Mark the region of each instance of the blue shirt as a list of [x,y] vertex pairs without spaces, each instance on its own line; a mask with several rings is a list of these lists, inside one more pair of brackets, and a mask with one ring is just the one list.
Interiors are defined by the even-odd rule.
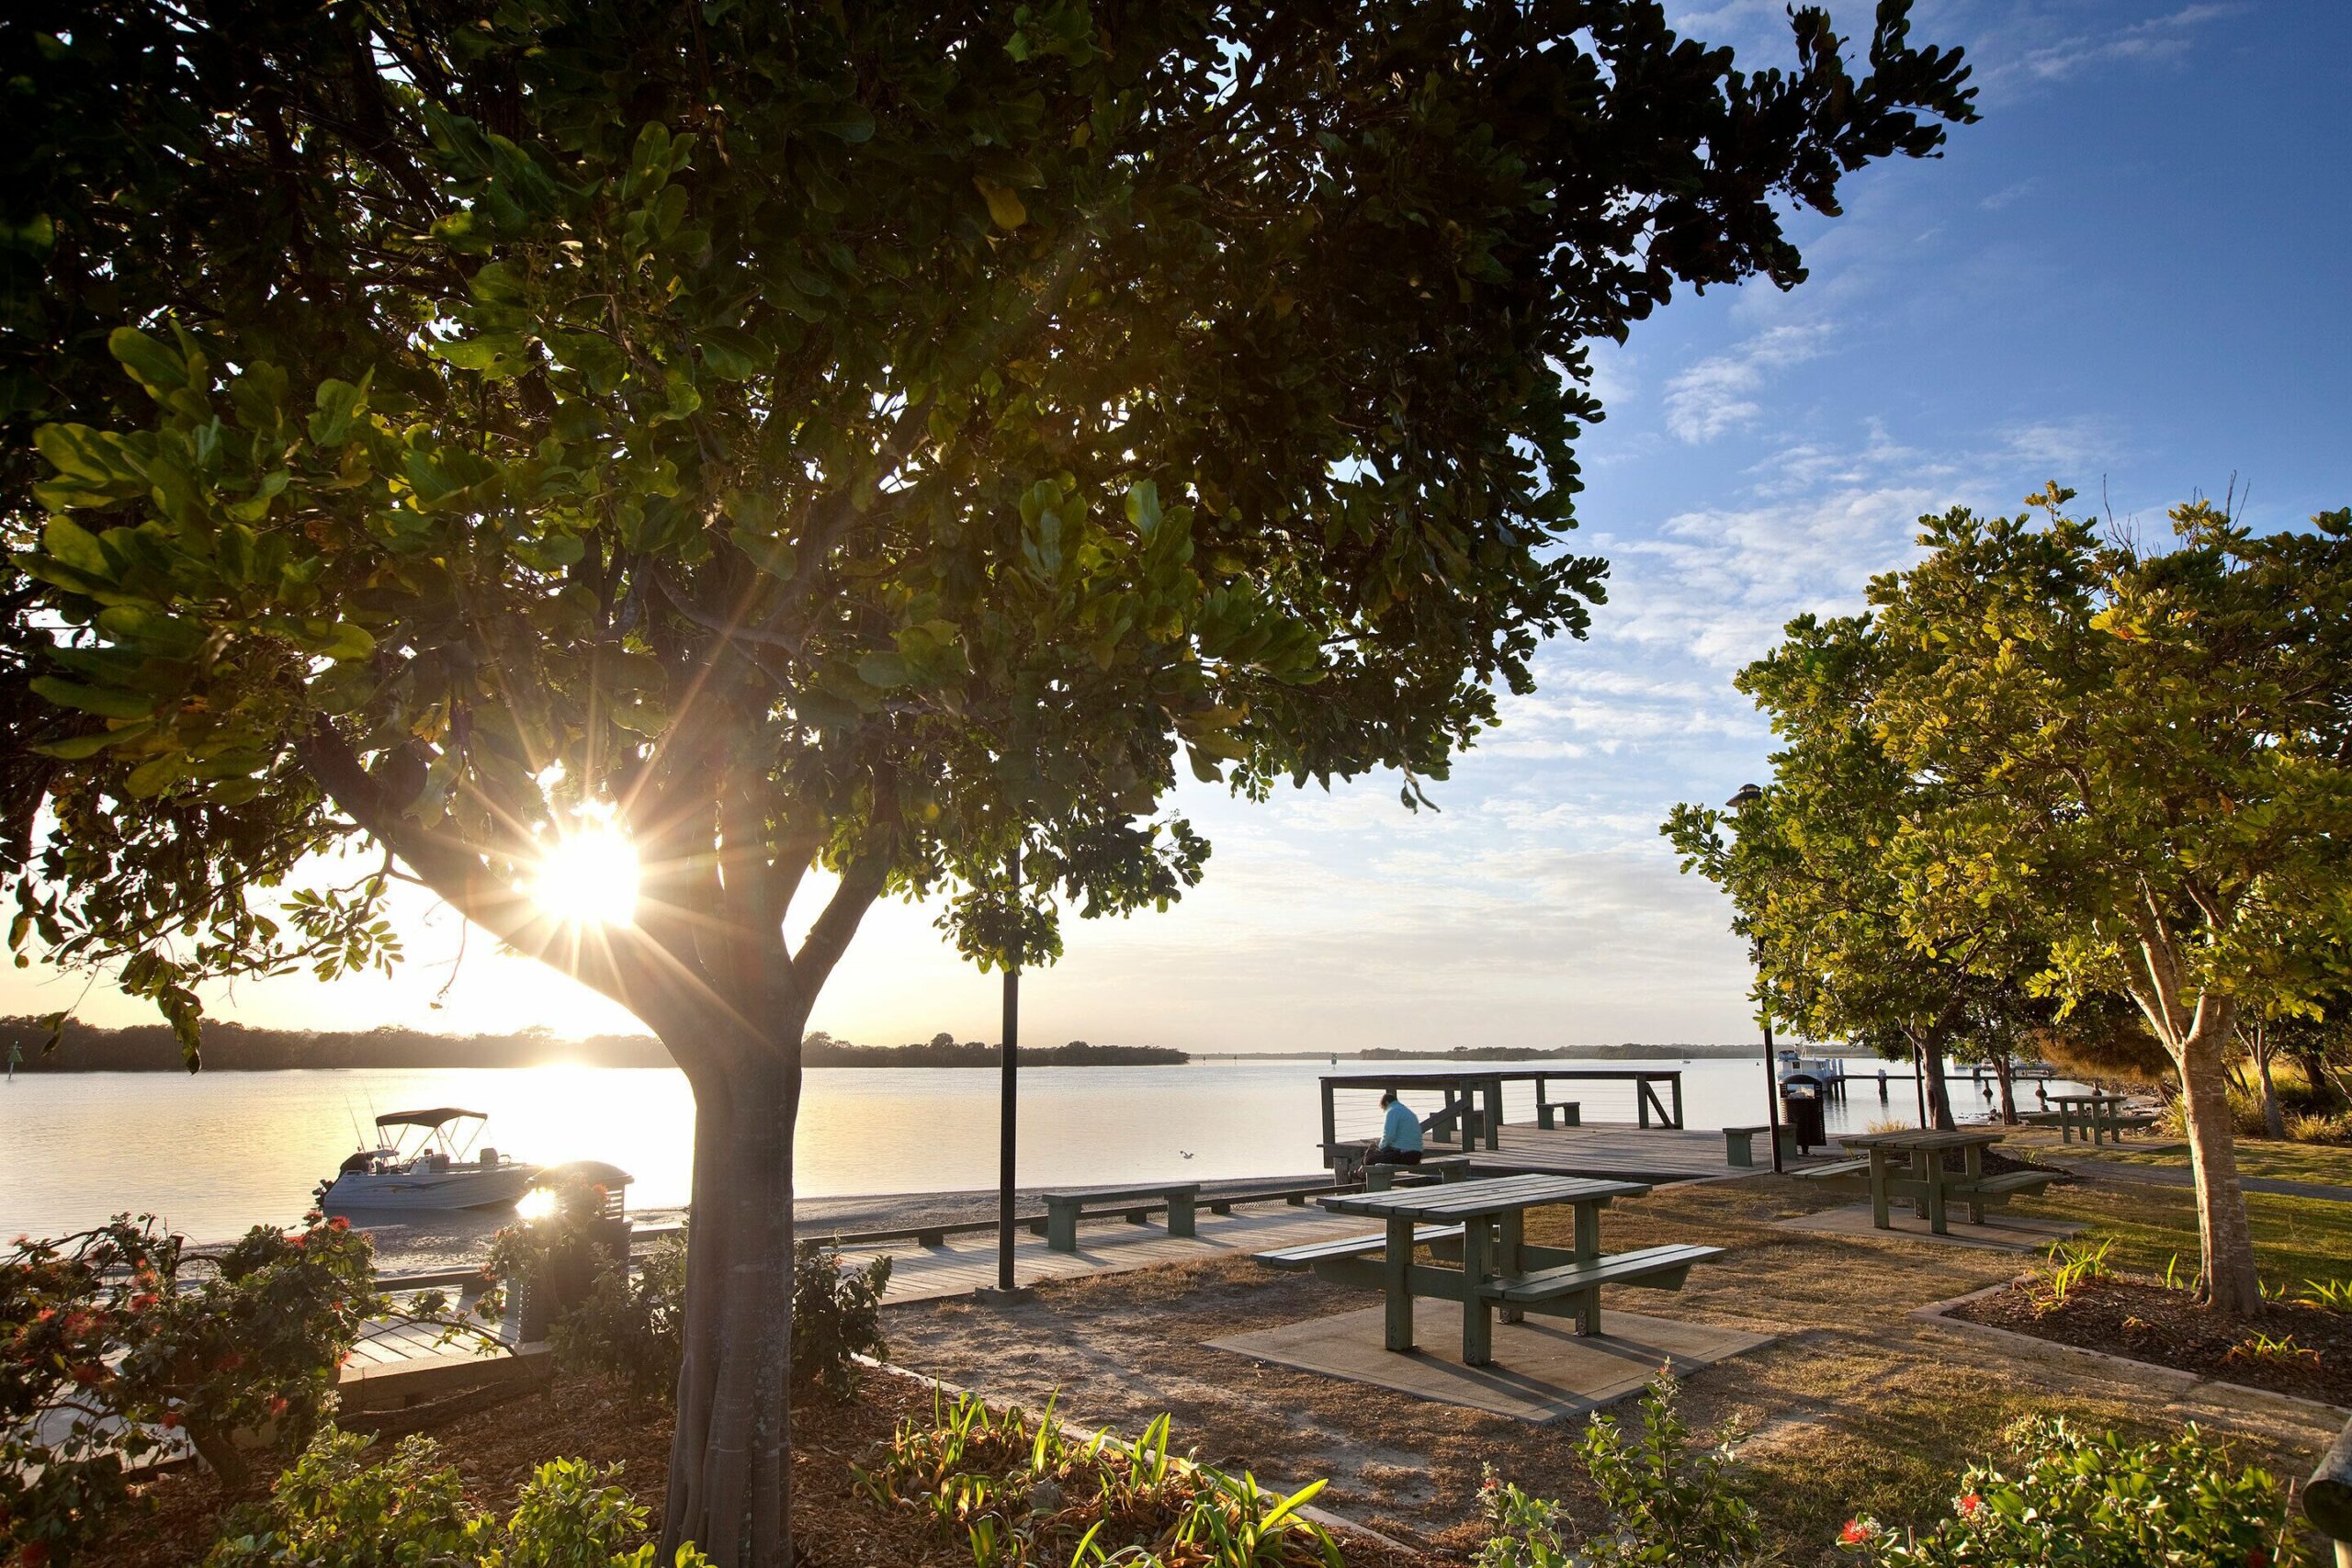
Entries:
[[1384,1146],[1401,1151],[1420,1151],[1423,1147],[1422,1135],[1419,1119],[1400,1100],[1388,1106],[1385,1115],[1381,1141]]

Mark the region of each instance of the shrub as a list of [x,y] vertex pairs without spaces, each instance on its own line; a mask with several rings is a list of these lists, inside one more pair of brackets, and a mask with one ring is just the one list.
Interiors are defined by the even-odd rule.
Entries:
[[[640,1398],[672,1399],[683,1352],[687,1254],[684,1237],[668,1239],[633,1271],[607,1262],[584,1296],[559,1314],[550,1330],[551,1341],[565,1370],[614,1378]],[[888,1350],[880,1331],[880,1303],[890,1275],[890,1260],[883,1256],[855,1269],[842,1269],[839,1251],[820,1239],[796,1246],[792,1345],[794,1390],[845,1399],[854,1392],[858,1356],[882,1357]],[[508,1268],[530,1266],[527,1243],[517,1240],[505,1252]]]
[[1680,1385],[1665,1368],[1650,1382],[1641,1401],[1641,1432],[1630,1438],[1614,1417],[1596,1416],[1579,1440],[1580,1455],[1607,1510],[1607,1521],[1571,1550],[1563,1532],[1567,1517],[1559,1505],[1533,1498],[1488,1471],[1481,1497],[1491,1537],[1476,1560],[1479,1568],[1602,1568],[1637,1564],[1674,1564],[1701,1568],[1761,1562],[1762,1523],[1736,1486],[1734,1447],[1741,1434],[1735,1426],[1721,1428],[1708,1450],[1690,1454],[1690,1432],[1676,1408]]
[[849,1398],[854,1390],[858,1355],[880,1358],[888,1353],[880,1330],[880,1304],[890,1276],[890,1258],[879,1256],[862,1269],[842,1269],[838,1251],[824,1242],[811,1240],[796,1245],[792,1334],[792,1372],[797,1390],[824,1392],[838,1401]]
[[[559,1459],[540,1465],[518,1495],[515,1512],[502,1525],[466,1504],[458,1471],[438,1465],[439,1449],[429,1438],[407,1437],[380,1462],[368,1462],[368,1438],[324,1428],[293,1466],[279,1477],[266,1504],[241,1506],[205,1562],[210,1568],[651,1568],[656,1548],[643,1540],[650,1513],[616,1483],[619,1466],[600,1472],[581,1460]],[[676,1554],[675,1568],[706,1568],[701,1553],[689,1545]]]
[[[150,1456],[178,1427],[230,1485],[241,1484],[249,1466],[239,1434],[300,1441],[324,1414],[343,1359],[368,1318],[390,1309],[373,1289],[370,1244],[341,1220],[312,1215],[302,1231],[258,1227],[222,1252],[198,1252],[148,1221],[119,1217],[107,1225],[55,1241],[21,1240],[0,1262],[0,1541],[61,1563],[98,1529],[104,1511],[125,1494],[122,1461]],[[419,1314],[437,1315],[443,1303],[428,1297]]]
[[2113,1278],[2114,1271],[2107,1261],[2113,1247],[2113,1238],[2075,1241],[2061,1238],[2049,1244],[2047,1265],[2038,1280],[2028,1287],[2029,1295],[2037,1315],[2043,1315],[2064,1307],[2076,1292],[2095,1283]]
[[1847,1525],[1840,1544],[1883,1568],[2038,1568],[2042,1565],[2098,1563],[2104,1568],[2171,1568],[2177,1564],[2284,1565],[2301,1562],[2301,1550],[2289,1536],[2286,1491],[2269,1472],[2256,1467],[2232,1470],[2226,1447],[2205,1439],[2192,1424],[2168,1442],[2126,1446],[2111,1434],[2088,1438],[2058,1416],[2035,1416],[2013,1425],[2005,1439],[2016,1462],[2007,1470],[1982,1462],[1965,1472],[1951,1516],[1925,1535],[1900,1538],[1866,1517]]
[[667,1238],[633,1271],[610,1261],[598,1272],[586,1297],[555,1320],[550,1337],[560,1362],[568,1370],[609,1376],[642,1400],[673,1400],[684,1343],[686,1250],[682,1238]]

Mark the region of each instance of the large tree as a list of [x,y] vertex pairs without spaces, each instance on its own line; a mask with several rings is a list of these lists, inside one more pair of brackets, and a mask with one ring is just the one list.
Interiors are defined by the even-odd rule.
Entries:
[[2168,548],[2065,513],[2070,493],[2054,486],[2035,500],[2043,514],[1986,519],[1962,510],[1923,520],[1926,560],[1871,583],[1871,637],[1887,664],[1871,707],[1880,735],[1906,767],[1940,782],[1939,797],[1901,826],[1888,846],[1922,934],[1990,918],[2047,935],[2046,988],[2062,998],[2110,992],[2128,997],[2178,1074],[2198,1191],[2206,1297],[2216,1309],[2243,1313],[2259,1305],[2255,1260],[2236,1168],[2226,1075],[2241,1004],[2310,1004],[2352,964],[2352,511],[2321,515],[2309,529],[2258,535],[2207,502],[2175,508]]
[[[1909,46],[1904,0],[1884,0],[1860,74],[1819,11],[1794,14],[1795,68],[1755,73],[1671,33],[1649,0],[1087,5],[498,3],[175,5],[40,5],[4,35],[5,511],[16,541],[15,669],[45,701],[7,710],[17,942],[119,974],[179,1023],[194,1063],[202,983],[307,961],[327,973],[386,956],[385,876],[413,876],[486,931],[571,973],[646,1021],[691,1079],[696,1104],[690,1304],[665,1540],[698,1540],[719,1562],[787,1562],[790,1201],[799,1043],[820,988],[878,895],[939,893],[964,948],[985,960],[1051,951],[1050,896],[1098,915],[1166,903],[1199,876],[1206,846],[1164,806],[1181,768],[1247,793],[1394,768],[1409,804],[1485,725],[1545,637],[1584,628],[1603,567],[1566,549],[1589,339],[1622,336],[1679,286],[1803,276],[1784,214],[1834,210],[1841,175],[1885,154],[1928,155],[1969,107],[1957,54]],[[626,832],[645,869],[635,921],[585,930],[532,903],[534,865],[586,820]],[[279,895],[348,846],[382,854],[356,883]],[[997,872],[1019,846],[1033,894],[1015,906]]]

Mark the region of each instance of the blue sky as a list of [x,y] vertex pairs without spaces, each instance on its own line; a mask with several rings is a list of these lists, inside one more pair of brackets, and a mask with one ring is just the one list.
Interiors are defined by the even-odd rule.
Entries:
[[[1856,608],[1868,576],[1907,561],[1917,515],[1955,504],[2007,510],[2052,478],[2159,528],[2167,504],[2238,483],[2257,525],[2284,526],[2352,500],[2352,11],[2345,0],[2174,5],[1954,0],[1920,6],[1917,37],[1964,46],[1975,65],[1983,123],[1957,130],[1943,159],[1878,165],[1849,183],[1844,218],[1800,221],[1812,278],[1789,295],[1763,286],[1685,297],[1595,359],[1609,419],[1587,434],[1579,548],[1612,560],[1611,594],[1588,642],[1554,644],[1539,662],[1540,685],[1435,793],[1441,813],[1405,814],[1390,779],[1250,807],[1189,785],[1182,803],[1216,844],[1206,884],[1172,914],[1069,926],[1064,963],[1026,981],[1024,1037],[1245,1050],[1740,1040],[1749,1035],[1742,958],[1713,891],[1678,874],[1656,826],[1677,798],[1718,801],[1763,771],[1770,736],[1729,681],[1799,611]],[[410,908],[412,965],[393,982],[250,985],[212,1000],[215,1016],[333,1029],[394,1021],[459,1030],[634,1028],[626,1016],[477,937],[458,966],[454,917]],[[948,1031],[993,1039],[997,985],[957,964],[921,909],[890,904],[871,916],[813,1021],[843,1037],[884,1044]],[[1769,65],[1790,58],[1780,0],[1671,7],[1685,30]],[[47,1010],[82,991],[28,970],[0,980],[0,1010]],[[139,1008],[94,990],[82,1010],[95,1022],[144,1019]],[[1868,25],[1868,4],[1838,0],[1831,13],[1849,29]]]

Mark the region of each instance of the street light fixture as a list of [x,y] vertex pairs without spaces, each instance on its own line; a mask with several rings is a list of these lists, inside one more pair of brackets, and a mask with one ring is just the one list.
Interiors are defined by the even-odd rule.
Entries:
[[[1763,1056],[1767,1084],[1767,1104],[1773,1171],[1777,1174],[1783,1174],[1784,1165],[1781,1145],[1777,1067],[1770,1005],[1762,1007]],[[1725,805],[1734,814],[1732,827],[1737,831],[1739,813],[1763,796],[1762,789],[1753,783],[1743,785]],[[1758,972],[1759,1001],[1763,1000],[1761,981],[1762,946],[1760,938],[1751,938],[1751,961]]]

